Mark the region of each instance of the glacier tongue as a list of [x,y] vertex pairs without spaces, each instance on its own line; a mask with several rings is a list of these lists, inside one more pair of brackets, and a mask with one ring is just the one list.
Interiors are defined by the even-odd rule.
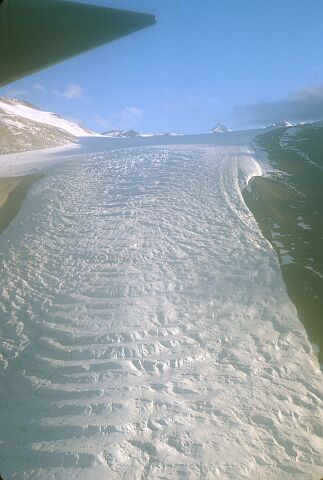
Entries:
[[240,190],[250,176],[262,173],[246,146],[209,146],[150,148],[88,155],[58,166],[33,189],[20,215],[0,239],[0,247],[3,257],[0,288],[3,301],[1,326],[3,370],[0,397],[0,465],[4,478],[29,479],[210,479],[318,479],[322,472],[322,380],[317,361],[293,306],[287,296],[276,258],[268,242],[263,239],[251,214],[243,203]]

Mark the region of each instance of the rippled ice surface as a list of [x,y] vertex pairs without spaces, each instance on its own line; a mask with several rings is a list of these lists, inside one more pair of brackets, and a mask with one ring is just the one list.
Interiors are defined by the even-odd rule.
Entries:
[[190,479],[276,479],[314,479],[322,475],[322,399],[321,378],[316,358],[286,294],[275,255],[260,234],[253,217],[244,205],[240,192],[248,177],[259,169],[245,146],[191,147],[177,147],[136,149],[84,156],[51,169],[47,177],[33,188],[19,216],[0,238],[1,260],[1,316],[0,469],[5,479]]

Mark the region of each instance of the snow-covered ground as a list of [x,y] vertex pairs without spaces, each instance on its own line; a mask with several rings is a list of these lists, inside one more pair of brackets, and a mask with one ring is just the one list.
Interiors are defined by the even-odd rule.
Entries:
[[0,238],[0,249],[3,261],[0,281],[1,315],[0,465],[3,477],[19,480],[77,479],[92,480],[186,479],[193,480],[311,480],[322,477],[322,377],[317,360],[284,286],[276,256],[243,201],[241,191],[251,176],[262,172],[249,145],[251,137],[231,133],[212,137],[213,144],[178,145],[157,146],[87,154],[50,168],[45,179],[34,185],[19,215]]
[[[19,124],[19,118],[14,117],[19,117],[31,120],[35,122],[52,126],[62,130],[74,136],[78,137],[94,135],[98,136],[99,134],[86,129],[78,124],[78,123],[67,120],[51,112],[46,112],[19,100],[13,100],[2,97],[0,97],[0,111],[10,115],[11,117],[1,118],[1,122],[8,122],[15,125]],[[23,124],[20,124],[21,128],[23,128]]]
[[[0,97],[0,155],[23,152],[41,150],[69,144],[73,142],[78,138],[95,137],[99,135],[84,128],[75,122],[70,121],[56,115],[54,113],[42,111],[35,107],[21,100],[14,100]],[[2,162],[2,157],[0,157],[0,166]]]
[[163,145],[192,145],[196,144],[205,145],[239,143],[245,143],[248,145],[256,134],[262,130],[252,130],[243,132],[236,132],[215,138],[215,136],[210,134],[182,135],[173,134],[161,135],[146,135],[142,134],[137,137],[126,137],[97,135],[86,136],[75,138],[73,142],[55,147],[3,155],[0,155],[0,176],[6,176],[21,175],[43,171],[51,165],[65,161],[71,156],[95,152],[134,148],[140,146],[145,147]]
[[67,160],[74,152],[79,151],[79,145],[76,143],[71,143],[63,146],[18,153],[14,153],[0,156],[0,177],[17,176],[41,172],[45,171],[50,166]]

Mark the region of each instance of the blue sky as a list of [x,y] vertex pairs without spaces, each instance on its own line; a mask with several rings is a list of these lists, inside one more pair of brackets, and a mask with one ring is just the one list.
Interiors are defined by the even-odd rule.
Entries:
[[[88,0],[83,2],[156,14],[157,25],[109,44],[16,82],[0,90],[0,94],[23,98],[45,109],[75,120],[98,132],[114,128],[134,128],[144,132],[164,132],[193,133],[206,132],[220,122],[232,128],[253,127],[279,117],[292,116],[296,119],[315,120],[323,106],[323,2],[319,0]],[[309,103],[317,110],[313,113]]]

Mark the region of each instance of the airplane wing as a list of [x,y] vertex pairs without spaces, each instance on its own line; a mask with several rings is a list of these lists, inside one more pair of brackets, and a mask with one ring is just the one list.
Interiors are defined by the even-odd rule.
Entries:
[[0,87],[10,82],[88,50],[154,24],[156,18],[151,15],[72,2],[64,0],[0,0]]

